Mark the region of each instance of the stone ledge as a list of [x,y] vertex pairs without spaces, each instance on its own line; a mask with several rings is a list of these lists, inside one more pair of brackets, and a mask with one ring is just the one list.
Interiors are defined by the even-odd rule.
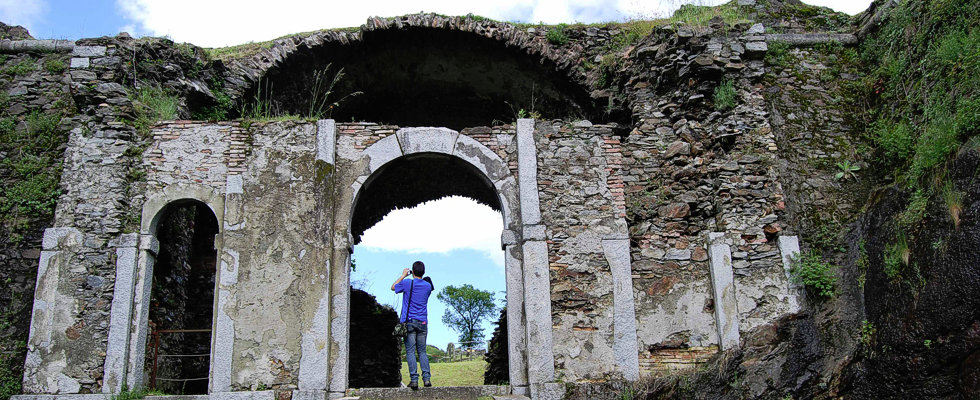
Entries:
[[73,41],[65,40],[2,40],[0,43],[0,53],[15,53],[35,51],[44,52],[54,52],[65,53],[73,51],[75,45]]
[[353,389],[348,390],[348,396],[358,397],[364,400],[373,399],[383,400],[396,399],[476,399],[482,397],[486,397],[508,395],[510,391],[510,386],[502,386],[484,385],[479,386],[439,387],[419,388],[419,390],[413,390],[406,387],[400,388],[375,388]]
[[765,42],[783,42],[793,46],[798,46],[802,47],[833,42],[838,42],[844,45],[855,45],[858,43],[857,36],[850,34],[818,33],[811,33],[807,34],[765,34]]

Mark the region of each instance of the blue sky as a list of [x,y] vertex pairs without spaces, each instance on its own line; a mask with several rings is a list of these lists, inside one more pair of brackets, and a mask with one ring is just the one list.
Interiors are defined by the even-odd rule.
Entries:
[[[353,248],[356,268],[351,277],[352,285],[373,294],[379,303],[393,305],[396,310],[400,310],[401,296],[393,293],[390,288],[404,268],[408,268],[418,259],[426,264],[426,275],[432,278],[436,292],[448,285],[460,286],[468,283],[479,289],[492,292],[499,305],[503,306],[505,283],[503,252],[500,247],[500,236],[503,225],[501,214],[470,199],[459,197],[450,197],[419,205],[414,208],[393,211],[363,234],[361,243]],[[446,308],[433,293],[428,302],[429,335],[428,343],[445,350],[447,343],[458,341],[458,334],[440,322]],[[494,322],[499,314],[484,322],[485,339],[490,340]]]
[[[329,0],[282,0],[270,1],[248,0],[0,0],[0,22],[26,26],[35,38],[73,39],[113,35],[123,30],[135,36],[168,36],[179,42],[188,42],[204,47],[218,47],[257,41],[263,41],[289,34],[320,29],[359,26],[370,16],[393,16],[424,11],[452,15],[475,14],[506,21],[555,23],[620,21],[633,18],[654,18],[667,16],[682,3],[709,5],[720,4],[722,0],[498,0],[490,2],[469,2],[454,0],[424,0],[420,1],[372,0],[349,1]],[[872,0],[810,0],[806,2],[853,14],[867,8]]]

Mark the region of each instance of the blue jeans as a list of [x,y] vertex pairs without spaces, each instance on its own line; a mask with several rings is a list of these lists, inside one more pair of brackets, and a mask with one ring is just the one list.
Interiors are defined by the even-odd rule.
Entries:
[[418,382],[418,374],[416,362],[416,351],[418,351],[418,361],[421,365],[423,381],[428,382],[431,376],[428,356],[426,350],[427,325],[416,319],[410,319],[407,324],[407,333],[405,341],[406,349],[406,355],[411,382]]

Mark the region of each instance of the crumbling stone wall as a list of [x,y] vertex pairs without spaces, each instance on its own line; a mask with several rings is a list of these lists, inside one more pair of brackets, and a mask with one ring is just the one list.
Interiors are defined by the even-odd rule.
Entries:
[[[637,46],[634,85],[627,87],[637,125],[623,140],[624,170],[634,267],[634,281],[641,352],[646,370],[664,369],[705,358],[720,341],[713,315],[719,305],[710,293],[707,233],[720,232],[732,249],[739,331],[745,332],[769,319],[765,316],[792,312],[798,308],[794,293],[786,291],[789,283],[774,240],[787,225],[783,220],[784,196],[775,164],[779,154],[757,82],[764,72],[762,57],[766,48],[763,25],[738,24],[731,30],[715,24],[698,31],[689,28],[657,30]],[[737,92],[732,108],[715,109],[715,89],[728,81]],[[694,357],[677,356],[688,352]]]
[[[298,49],[358,39],[357,32],[322,32],[277,41],[273,49],[227,63],[200,64],[199,49],[180,50],[165,41],[134,41],[125,37],[83,40],[73,50],[69,84],[81,115],[74,120],[67,163],[72,169],[61,178],[67,190],[59,203],[57,225],[64,230],[52,231],[45,282],[70,282],[53,290],[46,284],[37,293],[62,311],[51,346],[37,340],[28,366],[47,369],[28,377],[30,392],[110,392],[119,382],[101,383],[106,347],[116,273],[121,249],[139,247],[140,254],[153,253],[151,214],[137,224],[142,205],[205,193],[220,222],[216,344],[212,391],[275,389],[325,390],[328,382],[305,383],[326,369],[328,360],[347,360],[349,349],[328,340],[350,328],[325,317],[349,314],[346,273],[350,245],[381,215],[369,215],[348,225],[354,196],[363,182],[348,179],[372,168],[359,152],[396,134],[398,126],[369,123],[336,123],[336,162],[320,136],[321,122],[166,122],[144,138],[129,122],[136,112],[129,83],[147,75],[178,94],[182,117],[220,97],[214,90],[223,85],[223,95],[240,96]],[[624,282],[635,309],[627,317],[638,335],[639,355],[646,371],[687,366],[715,353],[723,341],[715,319],[721,306],[734,311],[735,333],[745,333],[799,307],[786,278],[784,258],[774,243],[781,235],[795,233],[793,221],[786,218],[784,153],[785,142],[763,98],[765,25],[713,23],[702,29],[661,27],[632,47],[624,48],[611,87],[592,93],[615,113],[626,105],[634,122],[631,126],[580,121],[539,121],[533,130],[538,181],[523,184],[539,195],[543,226],[509,227],[502,237],[509,258],[522,258],[515,241],[539,236],[547,241],[548,293],[532,293],[547,298],[556,378],[568,381],[620,378],[623,355],[615,331],[623,319],[616,301],[617,283]],[[428,15],[369,22],[367,30],[430,26],[461,30],[517,46],[531,56],[548,60],[575,85],[593,85],[597,76],[579,65],[604,53],[615,28],[582,27],[571,31],[568,45],[549,44],[544,30]],[[519,176],[519,135],[514,125],[464,128],[458,133],[479,143],[505,162],[510,175]],[[719,242],[731,247],[734,296],[718,304],[709,249]],[[618,276],[604,244],[609,238],[625,241],[627,276]],[[736,91],[734,105],[715,107],[714,92],[727,81]],[[330,390],[343,390],[348,376],[330,376]],[[92,276],[104,282],[98,289],[82,285]],[[127,64],[130,55],[155,62]],[[141,224],[141,236],[123,234]],[[413,206],[406,196],[393,207]],[[39,329],[50,328],[42,317]],[[79,338],[100,338],[83,344]]]
[[[64,52],[8,52],[0,53],[0,282],[3,288],[0,292],[0,374],[3,378],[0,393],[19,392],[20,386],[18,376],[22,376],[37,269],[37,261],[41,254],[43,231],[53,225],[55,203],[60,192],[59,181],[63,167],[61,163],[66,146],[68,119],[73,109],[66,76],[68,57]],[[18,40],[33,40],[25,28],[0,24],[0,38]],[[101,278],[91,280],[92,285],[101,286]]]
[[555,344],[556,370],[566,380],[615,378],[617,369],[613,362],[613,278],[601,244],[602,239],[618,231],[625,231],[623,193],[620,172],[618,139],[612,136],[612,127],[584,123],[550,126],[545,123],[538,124],[539,169],[538,186],[541,193],[542,221],[547,228],[552,299],[552,316],[555,329]]

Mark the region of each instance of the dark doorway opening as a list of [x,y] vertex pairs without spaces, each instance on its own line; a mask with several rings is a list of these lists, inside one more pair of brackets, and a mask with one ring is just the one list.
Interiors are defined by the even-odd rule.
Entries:
[[151,300],[149,311],[149,333],[146,365],[150,388],[169,394],[206,394],[208,390],[217,252],[214,245],[215,236],[218,232],[217,219],[209,207],[198,200],[169,204],[162,212],[157,234],[161,249],[154,267]]

